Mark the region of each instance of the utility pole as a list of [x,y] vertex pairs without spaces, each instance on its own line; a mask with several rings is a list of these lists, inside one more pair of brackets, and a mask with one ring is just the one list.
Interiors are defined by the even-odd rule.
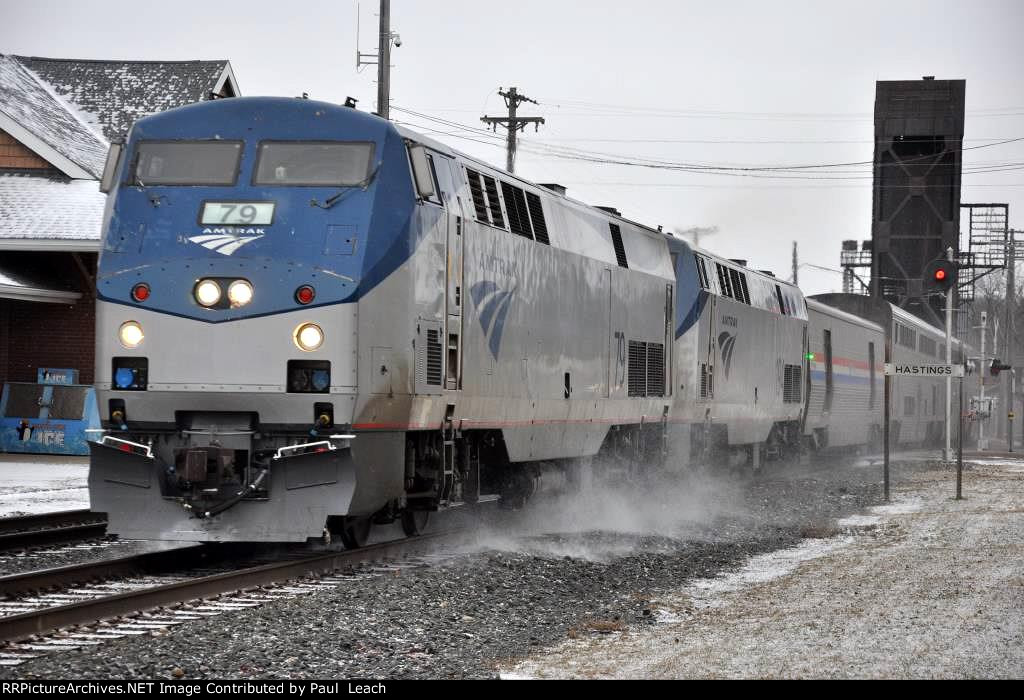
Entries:
[[390,17],[390,0],[380,0],[379,36],[378,55],[378,82],[377,109],[378,115],[385,119],[389,119],[390,83],[390,50],[391,46]]
[[389,119],[390,88],[390,54],[392,43],[397,47],[401,45],[401,40],[399,34],[390,30],[390,0],[380,0],[378,53],[374,54],[359,52],[359,20],[357,14],[357,68],[364,65],[378,65],[378,71],[377,114],[385,119]]
[[506,168],[508,172],[514,173],[515,160],[517,144],[517,133],[525,128],[527,124],[531,123],[535,124],[535,130],[539,129],[539,125],[545,123],[544,117],[517,117],[517,107],[524,102],[539,104],[534,100],[519,93],[517,87],[512,87],[506,92],[499,88],[499,93],[505,100],[508,110],[508,117],[491,117],[486,115],[481,117],[481,121],[491,125],[495,133],[499,124],[507,130],[507,163]]
[[[1012,228],[1007,233],[1008,244],[1006,260],[1007,260],[1005,310],[1003,362],[1013,367],[1014,362],[1014,333],[1013,329],[1015,298],[1015,232]],[[1005,379],[1006,387],[1006,407],[1007,417],[1006,430],[1008,451],[1013,453],[1013,415],[1014,411],[1013,382],[1014,375],[1012,368]]]
[[794,241],[792,247],[792,281],[794,285],[798,286],[798,245],[796,241]]
[[[952,364],[952,346],[953,298],[955,285],[950,285],[946,293],[945,324],[945,357],[947,366]],[[945,383],[945,413],[944,428],[945,446],[943,454],[944,461],[950,462],[952,458],[951,447],[951,412],[952,408],[951,393],[951,377],[947,376]],[[946,249],[946,260],[951,263],[955,263],[955,251],[951,246]],[[960,386],[962,405],[962,393],[963,383],[961,379]],[[962,435],[958,438],[962,441]],[[962,430],[962,419],[960,425]]]
[[700,240],[702,235],[712,235],[718,233],[719,229],[718,226],[702,227],[697,226],[686,229],[675,229],[675,234],[683,236],[691,236],[692,238],[694,248],[700,248]]
[[985,421],[987,417],[985,413],[985,387],[984,383],[986,367],[985,344],[986,346],[987,316],[987,312],[981,312],[981,323],[980,330],[981,334],[980,343],[980,349],[981,361],[979,375],[979,396],[978,415],[980,416],[979,427],[978,450],[984,452],[987,448],[987,442],[984,436],[984,429]]

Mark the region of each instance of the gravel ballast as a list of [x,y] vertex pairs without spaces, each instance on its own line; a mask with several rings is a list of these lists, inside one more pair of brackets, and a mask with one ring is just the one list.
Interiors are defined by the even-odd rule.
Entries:
[[[805,466],[756,478],[726,476],[691,478],[678,487],[653,486],[641,494],[630,488],[566,501],[539,501],[518,512],[494,515],[475,546],[448,555],[430,566],[382,571],[363,570],[367,577],[310,594],[180,625],[153,635],[116,640],[91,648],[50,653],[16,667],[0,668],[1,678],[75,677],[80,678],[315,678],[334,677],[437,678],[492,677],[524,660],[541,657],[568,640],[610,639],[661,627],[659,600],[689,582],[737,569],[755,555],[794,546],[806,538],[830,537],[840,531],[835,521],[881,502],[880,467],[863,465],[814,469]],[[915,483],[930,465],[894,465],[894,479]]]

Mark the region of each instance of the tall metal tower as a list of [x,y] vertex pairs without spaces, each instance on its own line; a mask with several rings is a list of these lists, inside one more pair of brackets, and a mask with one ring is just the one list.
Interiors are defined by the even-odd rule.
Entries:
[[942,256],[948,247],[959,250],[959,215],[962,147],[966,80],[937,80],[927,76],[919,81],[880,81],[876,83],[874,176],[872,236],[871,293],[912,312],[936,326],[944,327],[944,299],[925,297],[921,275],[928,264]]

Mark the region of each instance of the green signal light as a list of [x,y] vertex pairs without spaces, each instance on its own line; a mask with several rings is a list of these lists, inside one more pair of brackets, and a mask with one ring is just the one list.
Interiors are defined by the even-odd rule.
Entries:
[[807,353],[806,356],[805,356],[807,360],[814,360],[815,356],[815,354],[811,352],[812,353]]

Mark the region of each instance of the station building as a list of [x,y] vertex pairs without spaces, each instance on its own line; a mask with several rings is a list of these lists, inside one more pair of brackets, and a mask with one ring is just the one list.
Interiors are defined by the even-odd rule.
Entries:
[[38,367],[78,369],[79,384],[92,384],[94,369],[95,278],[105,197],[98,188],[110,141],[124,138],[136,118],[202,100],[240,95],[229,61],[106,61],[41,58],[0,54],[0,382],[36,382]]

